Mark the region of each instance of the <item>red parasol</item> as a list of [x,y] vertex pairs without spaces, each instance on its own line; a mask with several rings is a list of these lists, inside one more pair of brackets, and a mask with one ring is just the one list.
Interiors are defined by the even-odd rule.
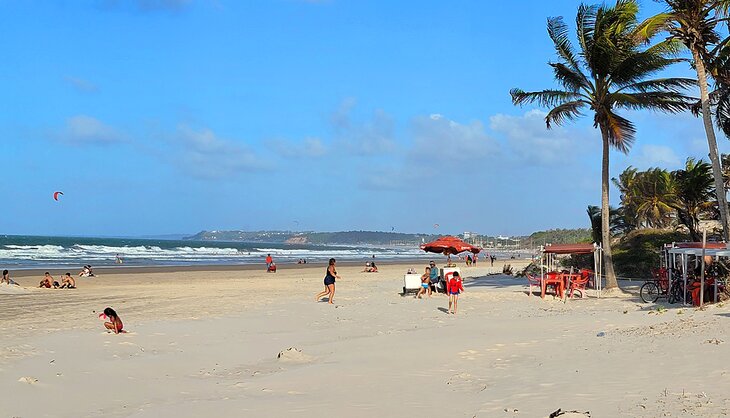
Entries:
[[442,253],[445,255],[457,254],[462,252],[469,251],[475,254],[480,253],[481,248],[473,246],[454,236],[444,236],[432,242],[421,245],[420,248],[425,251],[436,253]]

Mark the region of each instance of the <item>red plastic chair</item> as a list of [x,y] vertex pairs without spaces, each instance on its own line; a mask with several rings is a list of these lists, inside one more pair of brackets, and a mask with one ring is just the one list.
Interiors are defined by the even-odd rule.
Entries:
[[537,287],[541,292],[542,290],[542,281],[543,279],[530,274],[526,275],[528,281],[529,291],[528,295],[531,296],[533,295],[532,290],[533,286]]
[[595,274],[592,270],[586,269],[582,269],[581,271],[581,275],[585,274],[586,272],[588,276],[588,280],[586,284],[586,287],[593,288],[595,289]]
[[570,281],[569,294],[568,296],[572,298],[573,294],[576,290],[580,293],[580,297],[583,298],[583,294],[589,281],[591,274],[589,270],[584,269],[581,272],[579,277],[574,278]]
[[552,286],[555,290],[555,294],[562,299],[563,294],[564,280],[561,273],[557,272],[547,272],[545,277],[542,281],[542,288],[541,297],[544,298],[546,291],[548,286]]

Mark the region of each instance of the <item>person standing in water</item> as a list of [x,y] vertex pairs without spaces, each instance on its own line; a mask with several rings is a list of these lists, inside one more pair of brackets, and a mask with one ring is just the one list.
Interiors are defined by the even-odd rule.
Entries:
[[340,279],[340,276],[337,274],[335,265],[336,261],[333,257],[329,261],[324,282],[325,290],[321,292],[315,296],[315,301],[319,301],[322,297],[328,295],[328,303],[333,305],[333,299],[335,292],[335,283],[336,279]]

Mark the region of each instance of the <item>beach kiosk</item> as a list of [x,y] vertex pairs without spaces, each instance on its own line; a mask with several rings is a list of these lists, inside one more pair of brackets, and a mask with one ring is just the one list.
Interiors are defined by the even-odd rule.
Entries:
[[[673,276],[681,275],[683,283],[683,289],[687,289],[688,285],[688,269],[697,267],[695,266],[690,266],[690,256],[694,263],[698,265],[704,264],[704,256],[709,256],[716,260],[718,257],[730,257],[730,250],[727,244],[720,242],[706,242],[704,245],[700,242],[686,242],[674,243],[664,245],[662,252],[660,266],[667,269],[669,283],[672,283]],[[716,279],[714,282],[714,302],[717,302],[718,294],[718,283]],[[682,303],[687,305],[687,292],[684,290],[682,297]],[[702,277],[702,287],[704,290],[704,277]]]
[[577,243],[573,244],[549,244],[541,247],[541,277],[545,277],[546,272],[554,271],[558,270],[557,255],[583,254],[593,254],[595,278],[595,288],[597,297],[600,297],[602,286],[602,249],[600,245],[594,243],[590,244],[586,243]]

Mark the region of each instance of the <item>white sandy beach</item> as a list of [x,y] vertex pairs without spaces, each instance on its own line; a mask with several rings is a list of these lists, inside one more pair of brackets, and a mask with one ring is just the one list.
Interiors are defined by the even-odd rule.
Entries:
[[[549,296],[544,300],[526,293],[525,280],[504,276],[483,276],[484,267],[463,269],[467,278],[457,315],[446,315],[447,299],[443,294],[421,300],[401,296],[402,274],[411,266],[422,270],[423,265],[382,265],[380,274],[360,273],[361,266],[340,267],[334,306],[312,300],[322,288],[323,266],[282,266],[279,273],[267,274],[261,271],[174,271],[116,274],[78,280],[78,290],[32,290],[15,294],[0,290],[0,394],[0,417],[196,417],[200,416],[387,417],[545,417],[558,409],[589,412],[592,417],[719,417],[730,415],[730,339],[730,310],[727,305],[712,306],[703,311],[672,305],[658,313],[656,305],[644,305],[637,297],[572,300],[565,304]],[[129,333],[117,335],[106,333],[96,314],[107,306],[117,309]],[[24,287],[36,285],[40,277],[16,278]]]

